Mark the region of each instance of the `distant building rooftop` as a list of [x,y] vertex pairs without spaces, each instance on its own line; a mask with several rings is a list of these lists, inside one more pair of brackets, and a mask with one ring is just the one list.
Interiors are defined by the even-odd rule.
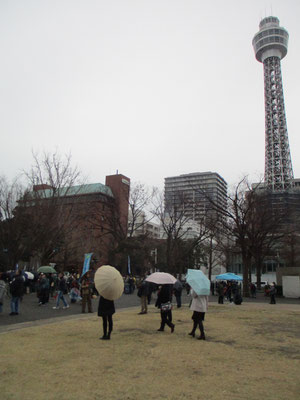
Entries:
[[[101,193],[108,196],[113,197],[114,197],[110,187],[107,186],[100,183],[95,183],[93,184],[88,184],[78,185],[70,187],[60,188],[57,192],[58,195],[64,197],[92,194],[95,193]],[[49,188],[45,189],[39,189],[35,191],[37,192],[41,192],[43,193],[43,197],[48,198],[52,197],[53,195],[53,189]]]

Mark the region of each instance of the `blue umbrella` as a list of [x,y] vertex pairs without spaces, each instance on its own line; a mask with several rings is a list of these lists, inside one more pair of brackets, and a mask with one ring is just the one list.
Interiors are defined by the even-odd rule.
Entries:
[[201,270],[198,270],[188,269],[188,273],[186,279],[187,283],[190,285],[197,295],[209,295],[210,293],[210,282],[208,278],[207,278]]
[[216,276],[216,279],[223,280],[231,280],[242,281],[243,279],[243,278],[233,273],[228,273],[230,272],[219,275]]

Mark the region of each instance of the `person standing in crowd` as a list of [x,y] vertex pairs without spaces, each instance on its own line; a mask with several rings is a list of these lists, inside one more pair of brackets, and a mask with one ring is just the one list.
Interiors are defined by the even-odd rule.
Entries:
[[134,292],[134,280],[131,274],[128,279],[129,289],[129,294],[133,294]]
[[166,325],[168,325],[171,329],[171,333],[173,333],[175,328],[175,326],[172,322],[172,295],[173,285],[162,285],[159,291],[158,290],[158,295],[156,303],[157,307],[160,308],[161,312],[161,325],[158,331],[164,331],[165,324]]
[[275,296],[276,294],[276,285],[274,281],[270,286],[269,292],[270,298],[270,304],[276,304]]
[[82,278],[81,282],[81,286],[82,306],[82,313],[85,313],[86,305],[87,303],[88,307],[88,312],[91,313],[92,313],[92,294],[91,285],[92,283],[90,279],[90,275],[88,271]]
[[39,283],[39,287],[38,291],[39,295],[39,305],[44,305],[48,302],[49,298],[49,281],[45,274],[43,273],[40,274]]
[[201,340],[206,340],[205,336],[203,323],[208,307],[208,296],[206,295],[197,295],[193,289],[191,289],[192,302],[190,308],[193,312],[192,318],[193,322],[193,326],[192,331],[188,334],[195,338],[195,334],[197,327],[198,326],[199,326],[200,332],[201,334],[198,339]]
[[250,285],[250,290],[251,296],[252,298],[256,298],[256,286],[252,281]]
[[6,284],[4,280],[3,279],[3,274],[4,273],[0,272],[0,313],[2,312],[3,308],[4,299],[6,292]]
[[60,273],[57,287],[58,289],[58,293],[57,297],[56,306],[52,308],[55,309],[59,309],[59,304],[61,299],[62,300],[64,305],[63,308],[64,309],[70,308],[64,297],[65,294],[67,294],[67,284],[63,273]]
[[[110,340],[111,333],[113,329],[113,321],[112,316],[115,312],[115,310],[114,301],[105,299],[105,298],[100,295],[99,303],[98,308],[98,316],[102,316],[103,326],[103,336],[99,339],[104,340]],[[108,332],[107,330],[108,327]]]
[[145,281],[145,278],[140,284],[137,294],[140,297],[141,301],[141,312],[138,314],[147,314],[148,295],[149,291],[149,287],[148,282]]
[[50,274],[49,277],[49,283],[50,287],[49,292],[51,297],[54,297],[54,294],[56,290],[56,284],[57,278],[55,274]]
[[218,296],[218,304],[224,304],[224,287],[223,282],[218,282],[217,290]]
[[230,280],[228,283],[227,281],[226,290],[226,297],[229,302],[232,303],[232,283]]
[[17,270],[14,277],[10,283],[11,303],[11,312],[9,315],[13,316],[14,315],[18,315],[19,313],[19,304],[22,297],[24,293],[24,279],[22,275],[21,274],[20,270]]

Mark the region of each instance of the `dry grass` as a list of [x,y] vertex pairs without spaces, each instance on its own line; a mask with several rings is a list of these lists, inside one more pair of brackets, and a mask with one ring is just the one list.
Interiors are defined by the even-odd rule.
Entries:
[[215,305],[210,307],[205,323],[207,341],[199,341],[187,335],[192,325],[191,312],[185,307],[172,313],[176,327],[173,335],[167,326],[165,332],[158,332],[160,314],[152,307],[147,315],[137,316],[137,308],[120,312],[114,315],[114,330],[111,341],[98,340],[102,333],[101,320],[95,316],[9,332],[0,336],[1,365],[0,370],[0,400],[88,399],[123,400],[157,399],[201,399],[210,400],[239,399],[256,400],[260,398],[276,400],[300,400],[300,308],[297,304],[294,308],[245,304],[241,306]]

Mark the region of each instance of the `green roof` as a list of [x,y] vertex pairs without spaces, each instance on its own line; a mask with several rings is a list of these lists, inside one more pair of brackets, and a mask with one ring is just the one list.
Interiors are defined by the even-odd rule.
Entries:
[[[86,184],[69,187],[59,189],[58,191],[58,195],[62,197],[66,196],[87,195],[85,194],[101,193],[108,196],[113,197],[114,197],[110,187],[107,186],[100,183],[95,183],[93,184]],[[53,196],[53,190],[51,189],[41,189],[37,191],[39,192],[42,191],[45,198],[48,198]]]

